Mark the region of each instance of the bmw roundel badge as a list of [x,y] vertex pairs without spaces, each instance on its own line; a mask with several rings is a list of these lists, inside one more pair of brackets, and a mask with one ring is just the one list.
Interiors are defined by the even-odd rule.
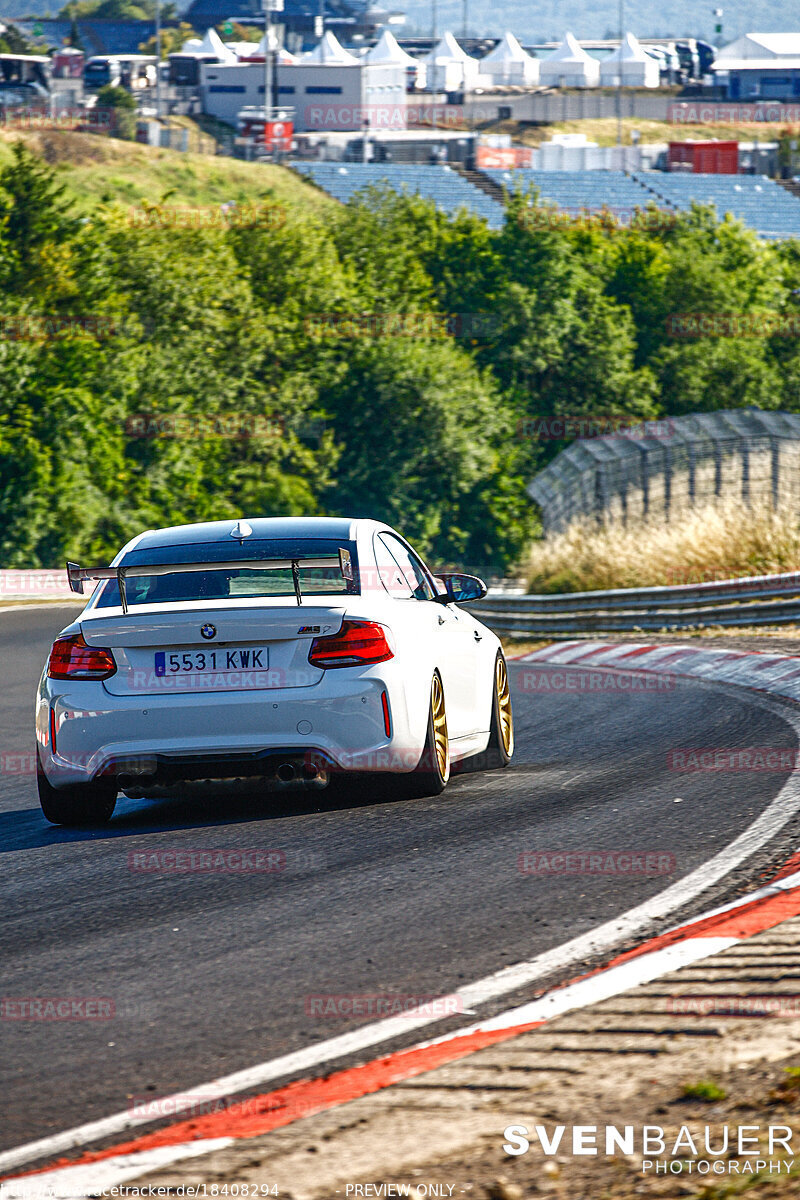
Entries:
[[216,627],[212,623],[207,623],[202,626],[200,630],[202,637],[207,640],[213,639],[216,635],[217,631]]

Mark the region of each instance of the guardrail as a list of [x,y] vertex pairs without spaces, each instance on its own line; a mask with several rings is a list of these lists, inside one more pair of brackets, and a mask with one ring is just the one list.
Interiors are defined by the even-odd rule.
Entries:
[[676,630],[714,626],[726,627],[776,625],[800,621],[800,573],[792,573],[752,577],[692,585],[667,586],[547,595],[540,594],[500,595],[492,593],[470,609],[499,633],[544,636],[599,631],[635,632],[639,630]]

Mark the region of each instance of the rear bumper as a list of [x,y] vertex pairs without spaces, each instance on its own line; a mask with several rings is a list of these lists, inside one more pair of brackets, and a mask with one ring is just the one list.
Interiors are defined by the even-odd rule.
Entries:
[[[424,737],[409,732],[404,691],[396,681],[393,688],[376,667],[354,675],[328,671],[317,686],[256,692],[212,693],[134,697],[111,696],[100,683],[41,680],[37,709],[37,738],[42,767],[49,782],[55,787],[106,777],[171,782],[187,779],[271,775],[288,754],[296,761],[320,759],[333,770],[412,770],[420,759]],[[382,700],[386,690],[392,718],[391,737],[386,736]],[[51,723],[55,728],[55,754],[50,739]]]

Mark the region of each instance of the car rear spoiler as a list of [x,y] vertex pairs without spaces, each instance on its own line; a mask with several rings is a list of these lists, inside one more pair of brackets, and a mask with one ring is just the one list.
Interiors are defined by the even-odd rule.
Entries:
[[203,571],[252,569],[263,570],[291,569],[295,596],[298,606],[303,603],[300,581],[300,566],[339,569],[344,580],[351,583],[354,578],[350,552],[344,548],[339,548],[338,555],[316,556],[297,558],[270,558],[254,560],[236,560],[221,562],[193,562],[189,563],[120,565],[116,567],[82,567],[75,562],[67,561],[67,573],[70,590],[80,595],[84,594],[84,582],[88,580],[116,580],[119,588],[123,613],[128,614],[126,579]]

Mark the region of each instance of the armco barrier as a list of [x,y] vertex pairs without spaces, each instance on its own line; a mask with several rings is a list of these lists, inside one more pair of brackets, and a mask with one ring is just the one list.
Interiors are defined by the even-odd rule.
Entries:
[[[697,628],[706,626],[775,625],[800,621],[800,572],[735,579],[720,582],[549,595],[518,594],[496,585],[480,603],[471,606],[471,612],[501,633],[545,635],[601,631],[624,631]],[[0,570],[0,600],[66,600],[74,598],[67,584],[66,571],[38,570]]]
[[710,583],[549,595],[489,595],[470,610],[499,633],[544,636],[597,631],[675,630],[711,626],[745,626],[776,625],[800,621],[800,573],[792,573],[736,579]]

